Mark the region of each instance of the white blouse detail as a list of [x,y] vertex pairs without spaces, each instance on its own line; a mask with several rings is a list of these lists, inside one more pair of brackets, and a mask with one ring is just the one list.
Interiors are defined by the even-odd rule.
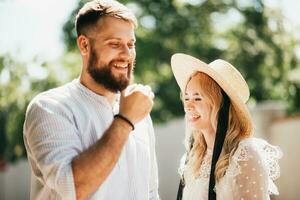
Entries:
[[[280,176],[280,170],[278,160],[282,157],[282,153],[279,147],[271,145],[264,140],[255,138],[248,138],[241,141],[237,149],[231,158],[225,176],[218,181],[215,188],[218,200],[248,200],[252,199],[265,200],[270,200],[270,194],[279,194],[276,186],[273,181]],[[183,171],[186,184],[183,193],[183,200],[208,200],[208,192],[210,169],[212,154],[209,150],[204,157],[200,170],[200,177],[194,178],[190,170],[185,169],[184,162],[181,162],[181,166],[179,171],[182,175]]]

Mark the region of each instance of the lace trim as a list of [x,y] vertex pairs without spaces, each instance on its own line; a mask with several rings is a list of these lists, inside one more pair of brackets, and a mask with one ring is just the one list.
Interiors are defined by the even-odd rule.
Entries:
[[[199,176],[196,177],[196,179],[201,178],[208,179],[210,175],[211,168],[212,150],[208,149],[203,159],[202,163],[200,167],[200,171]],[[178,172],[182,178],[184,172],[186,168],[186,159],[187,153],[185,153],[182,157],[180,161],[180,166],[178,170]]]
[[202,178],[206,179],[210,177],[211,165],[211,156],[210,156],[206,154],[200,167],[200,172],[198,177],[196,178]]
[[207,150],[207,151],[203,159],[202,163],[200,167],[200,171],[199,176],[195,177],[198,179],[199,178],[208,179],[210,176],[211,166],[212,154],[212,150],[208,149]]
[[280,167],[278,163],[278,161],[281,157],[282,159],[282,152],[279,147],[268,145],[266,145],[263,150],[264,150],[265,154],[265,163],[268,168],[268,172],[269,177],[273,180],[275,180],[280,177]]
[[185,170],[186,166],[187,153],[186,153],[181,157],[180,162],[180,164],[178,170],[178,174],[179,172],[180,177],[182,177]]

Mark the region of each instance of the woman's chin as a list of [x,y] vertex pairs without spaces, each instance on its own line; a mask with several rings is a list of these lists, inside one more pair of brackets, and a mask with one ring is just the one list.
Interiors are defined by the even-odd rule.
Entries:
[[190,123],[188,124],[190,128],[192,131],[196,131],[200,129],[199,128],[196,124],[192,123]]

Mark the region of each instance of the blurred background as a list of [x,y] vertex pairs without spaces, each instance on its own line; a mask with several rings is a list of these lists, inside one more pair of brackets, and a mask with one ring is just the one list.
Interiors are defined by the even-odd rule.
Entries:
[[[171,73],[170,62],[171,55],[178,52],[190,54],[207,62],[220,58],[227,60],[235,65],[247,80],[251,93],[249,105],[255,125],[255,136],[261,137],[282,148],[284,155],[280,162],[281,168],[281,176],[276,182],[279,188],[280,195],[271,199],[292,200],[299,199],[300,193],[297,186],[300,174],[296,173],[300,166],[297,156],[300,151],[300,23],[298,19],[300,2],[296,0],[169,0],[120,0],[133,10],[139,20],[139,26],[136,31],[137,43],[137,59],[135,71],[135,82],[150,84],[156,96],[152,115],[156,132],[158,165],[159,165],[160,195],[162,200],[175,200],[179,178],[177,173],[180,157],[184,153],[183,142],[184,132],[183,111],[179,96],[179,89]],[[74,27],[74,19],[78,9],[87,1],[69,0],[62,1],[46,0],[0,0],[0,200],[29,199],[30,183],[30,171],[23,142],[22,130],[26,108],[31,99],[40,92],[63,84],[79,76],[81,66],[81,58],[76,46],[76,35]]]

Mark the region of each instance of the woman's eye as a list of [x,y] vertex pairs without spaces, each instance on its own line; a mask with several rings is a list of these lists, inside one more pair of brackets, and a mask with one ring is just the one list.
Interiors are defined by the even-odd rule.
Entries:
[[195,98],[195,101],[201,101],[203,99],[199,98]]
[[184,101],[189,101],[189,98],[184,98]]

